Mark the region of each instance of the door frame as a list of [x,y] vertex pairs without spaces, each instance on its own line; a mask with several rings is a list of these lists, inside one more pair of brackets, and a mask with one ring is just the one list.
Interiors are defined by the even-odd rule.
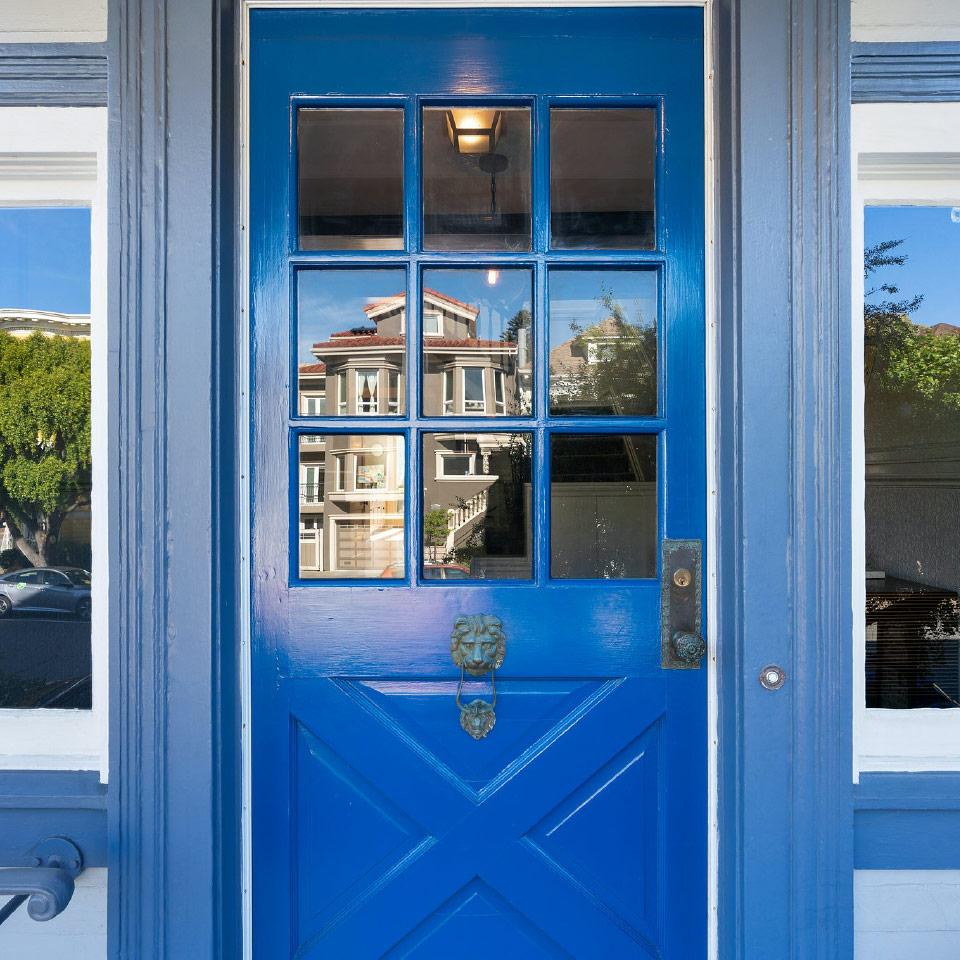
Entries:
[[[707,426],[715,454],[712,635],[724,638],[716,649],[716,864],[721,894],[715,905],[718,956],[845,960],[852,955],[853,803],[851,756],[850,396],[849,112],[851,90],[848,0],[710,0],[716,103],[713,147],[716,235],[706,238],[716,280],[706,299],[716,303],[713,398]],[[118,549],[111,552],[110,777],[108,807],[111,958],[232,957],[240,954],[241,894],[242,627],[239,450],[248,426],[235,400],[246,348],[238,307],[245,295],[239,222],[242,99],[240,50],[247,9],[241,0],[109,0],[110,205],[109,328],[117,349],[108,387],[120,459],[108,510]],[[776,693],[761,689],[757,673],[771,661],[786,666],[788,682]]]
[[[716,637],[718,485],[717,476],[716,416],[719,397],[718,375],[717,268],[716,176],[714,171],[716,88],[715,83],[714,0],[483,0],[241,0],[239,94],[239,130],[238,209],[241,240],[238,255],[238,405],[241,424],[252,422],[249,352],[242,347],[250,343],[249,300],[250,263],[249,248],[250,139],[249,110],[251,91],[249,46],[251,10],[311,9],[471,8],[475,9],[629,7],[635,8],[692,7],[704,10],[704,263],[706,494],[707,516],[705,553],[707,709],[707,861],[708,879],[707,958],[719,958],[718,923],[719,848],[717,662]],[[250,482],[252,463],[249,430],[240,430],[238,443],[239,567],[241,674],[241,900],[244,960],[253,960],[252,845],[252,618],[250,588],[251,566]]]

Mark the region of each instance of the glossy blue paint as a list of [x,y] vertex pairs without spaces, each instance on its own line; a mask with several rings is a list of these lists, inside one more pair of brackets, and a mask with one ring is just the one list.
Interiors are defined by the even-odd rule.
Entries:
[[[702,13],[697,10],[513,10],[252,11],[251,71],[252,491],[254,948],[258,957],[438,957],[489,949],[504,957],[699,957],[706,950],[706,672],[660,669],[658,581],[554,581],[549,578],[547,442],[552,431],[648,432],[660,437],[660,531],[666,537],[705,538],[705,474]],[[533,419],[495,423],[534,431],[537,469],[534,581],[513,583],[419,583],[419,433],[426,428],[477,430],[481,420],[423,417],[411,386],[406,417],[314,420],[321,432],[403,432],[407,441],[407,579],[392,583],[298,582],[291,557],[298,534],[292,497],[298,431],[290,350],[291,265],[408,265],[408,302],[417,304],[424,265],[525,263],[534,267],[539,366]],[[416,193],[420,105],[460,98],[503,97],[534,105],[534,250],[521,256],[423,253]],[[551,264],[648,265],[662,273],[663,412],[648,418],[548,420],[545,306]],[[389,97],[402,97],[406,107],[407,253],[295,253],[292,112],[297,103]],[[555,254],[547,250],[546,165],[548,103],[634,102],[639,96],[660,110],[657,186],[660,246],[653,253]],[[507,658],[498,676],[497,727],[477,743],[459,729],[448,635],[457,614],[479,612],[500,615],[508,637]],[[417,351],[408,351],[408,383],[419,383]],[[411,316],[409,343],[418,344],[418,319]]]
[[960,773],[886,773],[863,775],[855,791],[855,868],[860,869],[960,869]]
[[960,42],[886,43],[857,43],[852,45],[852,98],[854,103],[869,102],[946,102],[960,99]]

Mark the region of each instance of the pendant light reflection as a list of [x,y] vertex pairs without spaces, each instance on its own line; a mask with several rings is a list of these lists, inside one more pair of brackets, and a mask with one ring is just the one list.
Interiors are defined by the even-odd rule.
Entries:
[[499,280],[500,275],[500,271],[497,269],[487,269],[487,284],[491,286],[496,285]]
[[466,107],[447,110],[445,116],[446,126],[448,137],[458,153],[468,155],[488,154],[493,152],[502,132],[503,114],[501,110]]

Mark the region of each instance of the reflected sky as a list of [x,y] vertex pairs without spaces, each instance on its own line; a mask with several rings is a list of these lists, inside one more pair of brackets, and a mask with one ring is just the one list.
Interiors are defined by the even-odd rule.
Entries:
[[575,271],[574,270],[551,271],[549,282],[549,299],[550,343],[551,349],[575,336],[573,327],[583,330],[608,318],[611,312],[605,296],[621,306],[625,322],[639,326],[655,324],[657,315],[657,274],[652,270]]
[[900,292],[893,295],[881,293],[868,298],[868,302],[878,302],[884,299],[907,300],[921,293],[924,298],[919,308],[910,315],[915,324],[934,325],[938,323],[960,324],[960,211],[960,207],[872,206],[865,209],[865,247],[871,247],[886,240],[901,240],[905,241],[892,253],[908,256],[907,263],[877,269],[867,280],[867,290],[886,284],[897,286]]
[[30,208],[1,207],[0,212],[0,308],[21,308],[78,314],[85,314],[90,312],[90,287],[91,225],[89,208],[34,207]]

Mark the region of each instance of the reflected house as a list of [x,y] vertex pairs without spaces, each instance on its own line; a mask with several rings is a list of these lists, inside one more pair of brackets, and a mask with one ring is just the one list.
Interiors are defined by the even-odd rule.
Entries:
[[[302,576],[400,576],[403,572],[404,447],[402,438],[395,435],[325,435],[300,438],[300,567]],[[432,289],[423,290],[423,403],[426,416],[488,417],[530,413],[533,378],[527,326],[499,340],[477,338],[478,308]],[[366,305],[364,325],[335,333],[312,346],[313,362],[300,364],[298,374],[298,404],[301,415],[362,417],[397,415],[403,412],[406,334],[406,296],[401,293]],[[505,469],[511,474],[511,434],[439,432],[426,437],[423,464],[425,511],[446,511],[447,531],[427,544],[427,562],[448,558],[463,548],[491,510],[491,490]],[[529,549],[522,529],[498,539],[506,551],[522,555]],[[503,503],[499,514],[506,517],[516,505]]]
[[[25,338],[37,333],[49,337],[58,336],[89,340],[91,333],[91,319],[89,314],[67,314],[58,312],[12,308],[0,308],[0,331],[16,338]],[[90,529],[91,525],[90,510],[88,506],[75,509],[65,519],[61,528],[60,543],[88,547],[90,543]],[[10,550],[15,546],[6,524],[0,524],[0,551]]]

